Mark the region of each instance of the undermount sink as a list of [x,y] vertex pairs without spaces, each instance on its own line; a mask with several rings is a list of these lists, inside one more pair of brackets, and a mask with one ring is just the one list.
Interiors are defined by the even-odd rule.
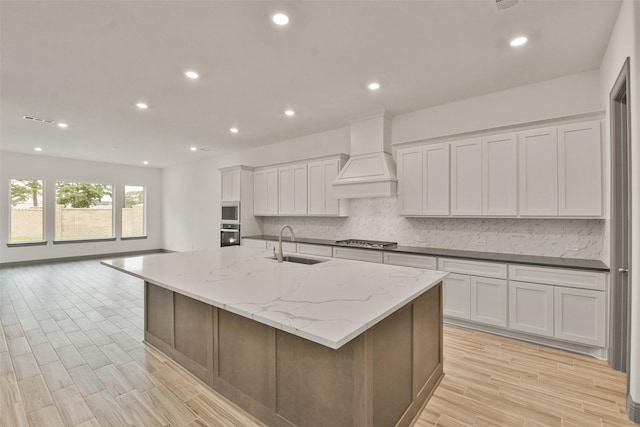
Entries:
[[[311,265],[324,262],[329,261],[328,259],[319,259],[285,255],[284,257],[283,255],[283,261],[309,265]],[[273,260],[277,260],[277,257],[273,256],[274,257],[267,257],[267,259]]]

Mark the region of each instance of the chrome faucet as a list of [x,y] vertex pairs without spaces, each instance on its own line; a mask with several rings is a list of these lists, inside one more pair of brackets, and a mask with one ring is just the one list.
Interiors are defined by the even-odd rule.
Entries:
[[288,225],[284,225],[281,229],[279,235],[279,251],[277,255],[277,262],[282,264],[283,260],[282,239],[283,231],[288,228],[291,234],[291,242],[295,241],[295,235],[293,229]]

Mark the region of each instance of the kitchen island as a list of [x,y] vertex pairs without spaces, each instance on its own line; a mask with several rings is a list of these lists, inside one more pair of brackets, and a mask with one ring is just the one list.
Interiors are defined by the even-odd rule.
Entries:
[[150,255],[106,261],[102,263],[145,280],[145,342],[159,349],[210,386],[270,426],[409,426],[442,378],[442,298],[441,282],[447,273],[419,269],[326,258],[319,264],[277,263],[266,250],[236,246],[205,251]]

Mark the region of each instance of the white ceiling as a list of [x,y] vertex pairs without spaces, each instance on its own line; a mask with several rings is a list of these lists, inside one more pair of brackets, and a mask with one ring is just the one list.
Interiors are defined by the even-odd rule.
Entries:
[[[503,12],[495,12],[489,0],[373,1],[12,1],[1,0],[0,141],[2,151],[31,153],[39,145],[46,155],[138,165],[148,159],[150,167],[162,167],[208,155],[218,155],[347,125],[350,117],[384,108],[397,114],[582,71],[598,69],[620,6],[620,0],[525,0],[524,4]],[[287,27],[276,27],[269,18],[276,11],[285,11],[292,19]],[[70,123],[67,129],[21,119],[25,115]],[[509,48],[508,41],[517,34],[526,34],[531,41],[520,49]],[[183,71],[196,69],[202,78],[194,81],[184,78]],[[379,81],[382,89],[372,94],[366,86],[371,80]],[[151,107],[143,112],[134,106],[141,99]],[[289,107],[298,113],[292,118],[282,114]],[[190,152],[190,145],[211,151]],[[228,130],[234,125],[241,130],[234,136]]]

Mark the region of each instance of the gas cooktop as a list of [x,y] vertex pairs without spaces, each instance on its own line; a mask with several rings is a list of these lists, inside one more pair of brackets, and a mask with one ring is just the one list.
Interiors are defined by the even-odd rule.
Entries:
[[376,241],[370,240],[348,239],[344,240],[339,240],[334,243],[339,245],[357,247],[382,249],[397,246],[397,242]]

